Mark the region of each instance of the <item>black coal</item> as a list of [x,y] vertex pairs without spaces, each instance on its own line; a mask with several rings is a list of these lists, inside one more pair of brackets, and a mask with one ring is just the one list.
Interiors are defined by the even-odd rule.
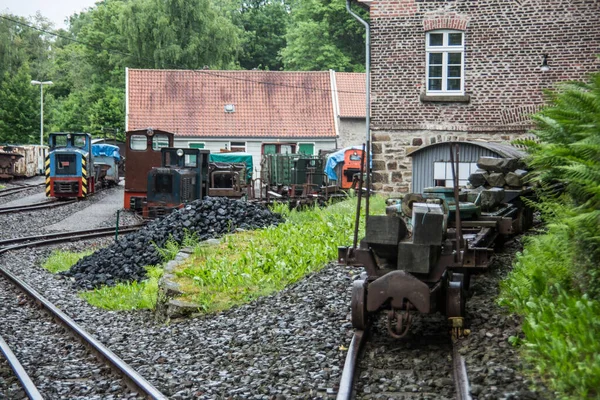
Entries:
[[278,224],[284,219],[279,214],[273,213],[262,205],[238,200],[207,197],[203,200],[197,200],[163,218],[154,221],[139,231],[120,238],[117,242],[82,259],[69,270],[61,274],[73,278],[77,287],[91,289],[105,285],[112,286],[120,282],[140,281],[146,278],[144,266],[161,264],[162,260],[157,248],[163,247],[169,239],[181,244],[186,233],[196,235],[200,241],[220,236],[238,229],[250,230]]

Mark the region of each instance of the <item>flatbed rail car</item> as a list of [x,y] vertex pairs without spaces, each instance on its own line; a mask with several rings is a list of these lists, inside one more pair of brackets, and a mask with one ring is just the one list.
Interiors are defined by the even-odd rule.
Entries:
[[471,274],[486,270],[494,254],[494,247],[505,237],[519,233],[532,226],[532,214],[521,199],[529,195],[527,190],[501,194],[505,197],[495,203],[493,208],[479,206],[482,196],[496,197],[499,191],[485,190],[476,196],[453,194],[454,188],[438,187],[425,189],[423,194],[406,194],[400,204],[388,206],[386,214],[367,217],[366,235],[358,247],[340,247],[338,258],[340,264],[365,267],[365,272],[362,278],[353,283],[351,314],[353,327],[358,330],[365,330],[374,314],[382,310],[388,310],[388,330],[392,337],[403,337],[409,330],[414,312],[426,314],[440,312],[446,315],[455,336],[461,336],[465,326],[465,302]]

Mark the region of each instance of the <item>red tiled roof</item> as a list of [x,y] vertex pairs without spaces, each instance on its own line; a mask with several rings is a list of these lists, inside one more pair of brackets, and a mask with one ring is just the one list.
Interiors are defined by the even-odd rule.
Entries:
[[[329,72],[232,71],[152,70],[128,69],[128,130],[143,129],[150,127],[167,131],[183,136],[206,137],[241,137],[330,138],[336,137]],[[225,113],[225,107],[228,103],[235,105],[235,113]]]
[[339,113],[340,117],[347,117],[366,118],[366,89],[366,73],[344,73],[336,72],[336,80],[338,93],[339,109]]

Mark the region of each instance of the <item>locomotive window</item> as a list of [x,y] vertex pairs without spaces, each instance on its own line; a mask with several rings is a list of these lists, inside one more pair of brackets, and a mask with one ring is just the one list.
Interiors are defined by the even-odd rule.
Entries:
[[133,150],[145,151],[147,148],[147,140],[146,136],[142,135],[132,135],[130,138],[130,148]]
[[57,135],[53,136],[53,146],[56,147],[66,147],[67,145],[67,136],[65,135]]
[[81,148],[84,148],[86,145],[86,137],[77,135],[78,136],[74,136],[74,146]]
[[152,149],[156,151],[169,146],[169,142],[168,137],[167,135],[160,134],[156,134],[152,139]]

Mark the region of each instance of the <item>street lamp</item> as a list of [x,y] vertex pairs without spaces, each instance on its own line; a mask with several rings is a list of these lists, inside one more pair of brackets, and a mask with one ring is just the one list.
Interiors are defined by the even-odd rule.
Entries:
[[40,85],[40,92],[41,96],[40,107],[41,112],[40,119],[40,125],[41,123],[40,132],[40,145],[43,145],[43,85],[50,85],[54,83],[51,81],[42,81],[32,80],[31,83],[33,85]]

